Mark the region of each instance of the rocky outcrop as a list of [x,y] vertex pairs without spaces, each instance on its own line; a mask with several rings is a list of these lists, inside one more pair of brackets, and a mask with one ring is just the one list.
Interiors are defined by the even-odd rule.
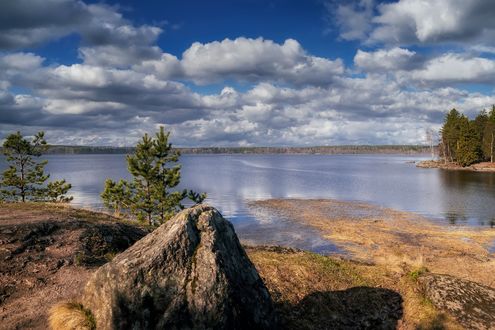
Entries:
[[429,274],[428,273],[419,277],[418,281],[423,290],[425,295],[436,307],[449,313],[461,324],[468,329],[495,329],[495,289],[481,285],[477,283],[460,279],[449,275]]
[[95,318],[98,329],[203,329],[210,328],[241,329],[251,328],[255,329],[272,328],[276,325],[270,296],[263,282],[239,242],[232,225],[222,217],[220,213],[212,207],[201,205],[183,211],[98,270],[92,277],[86,286],[82,301],[83,305],[91,311]]

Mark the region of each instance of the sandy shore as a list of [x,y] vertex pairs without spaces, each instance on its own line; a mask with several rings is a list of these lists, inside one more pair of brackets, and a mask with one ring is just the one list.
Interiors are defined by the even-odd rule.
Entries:
[[495,288],[495,254],[488,251],[495,240],[495,228],[448,227],[436,224],[416,214],[379,207],[363,203],[328,200],[310,200],[285,199],[252,202],[251,206],[273,212],[279,212],[295,221],[303,223],[318,229],[322,235],[349,253],[352,259],[369,262],[386,267],[390,271],[403,274],[415,269],[425,268],[434,273],[447,274],[477,282]]

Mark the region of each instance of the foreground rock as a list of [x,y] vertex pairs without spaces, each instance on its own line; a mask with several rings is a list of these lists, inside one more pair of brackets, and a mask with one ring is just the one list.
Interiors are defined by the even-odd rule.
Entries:
[[182,212],[128,249],[96,272],[86,286],[82,302],[94,315],[98,329],[112,329],[217,328],[233,329],[240,328],[273,328],[275,324],[272,304],[270,296],[255,268],[242,248],[231,224],[223,218],[219,212],[208,206],[200,205]]
[[418,280],[423,289],[426,296],[437,308],[448,312],[452,315],[464,326],[469,329],[495,329],[495,289],[447,275],[427,274],[420,277]]

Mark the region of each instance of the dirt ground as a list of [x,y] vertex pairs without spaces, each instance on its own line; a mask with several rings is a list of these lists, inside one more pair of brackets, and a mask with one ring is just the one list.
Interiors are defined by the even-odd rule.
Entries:
[[138,239],[145,235],[146,231],[139,228],[116,222],[116,219],[106,215],[62,206],[42,204],[22,204],[0,203],[0,329],[47,329],[47,313],[49,308],[56,303],[70,301],[76,299],[90,276],[98,266],[106,262],[116,253],[125,249]]

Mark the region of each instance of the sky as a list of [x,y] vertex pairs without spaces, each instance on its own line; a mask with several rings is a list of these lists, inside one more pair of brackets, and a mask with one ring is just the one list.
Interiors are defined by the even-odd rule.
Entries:
[[495,0],[397,0],[393,1],[353,0],[218,0],[212,1],[172,0],[166,1],[0,0],[0,140],[18,130],[28,137],[43,129],[50,144],[133,146],[144,133],[154,133],[161,125],[171,132],[171,142],[177,146],[289,146],[377,144],[423,144],[428,129],[439,130],[446,112],[454,107],[471,117],[495,103]]

